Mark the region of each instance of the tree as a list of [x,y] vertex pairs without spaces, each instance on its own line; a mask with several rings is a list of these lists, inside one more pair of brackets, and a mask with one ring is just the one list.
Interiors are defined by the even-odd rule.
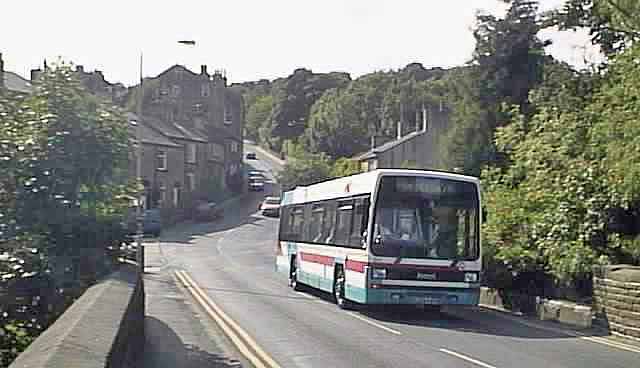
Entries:
[[504,156],[495,148],[493,135],[496,128],[505,125],[508,121],[508,111],[513,104],[528,118],[531,114],[528,97],[530,91],[540,83],[545,64],[550,59],[544,55],[544,47],[550,42],[540,40],[537,35],[543,25],[537,14],[538,1],[515,0],[509,2],[510,6],[504,18],[500,19],[492,15],[478,14],[477,19],[478,24],[474,32],[476,43],[472,64],[451,73],[445,82],[446,98],[452,108],[452,125],[441,147],[441,155],[444,159],[442,166],[449,169],[457,167],[469,174],[478,175],[485,164],[504,164]]
[[[0,254],[9,253],[14,261],[10,270],[0,268],[2,287],[52,279],[52,284],[34,288],[42,300],[48,300],[49,294],[65,287],[65,295],[73,296],[109,268],[110,255],[125,241],[125,232],[120,224],[135,188],[128,183],[129,123],[119,109],[104,102],[86,92],[67,65],[61,65],[46,71],[36,85],[35,93],[28,96],[3,96],[0,102],[0,169],[4,173],[0,179]],[[15,345],[6,350],[4,345],[0,346],[2,353],[0,360],[6,360],[5,351],[17,353],[13,348],[24,348],[34,336],[51,322],[56,312],[44,308],[26,321],[9,321],[6,314],[0,315],[0,328],[4,333],[0,340],[0,344],[10,343]],[[79,272],[79,278],[68,279],[67,267]]]
[[305,133],[306,142],[308,142],[310,151],[318,153],[323,152],[335,158],[352,156],[356,153],[362,151],[367,145],[367,126],[360,121],[356,102],[357,97],[347,91],[329,90],[312,106],[308,126]]
[[356,174],[360,172],[360,167],[359,162],[348,158],[340,158],[334,162],[331,168],[330,175],[333,178],[337,178],[351,175]]
[[261,136],[272,149],[280,150],[283,141],[293,139],[302,135],[305,129],[305,123],[312,105],[325,91],[346,85],[350,80],[350,75],[342,73],[315,74],[305,69],[297,69],[293,74],[284,80],[275,82],[272,93],[273,99],[273,109],[268,125],[263,127]]
[[510,124],[497,130],[496,146],[508,155],[510,166],[484,169],[483,176],[486,203],[490,214],[485,229],[487,247],[495,257],[520,272],[532,269],[548,270],[561,280],[573,280],[589,274],[594,264],[612,262],[640,264],[640,241],[636,230],[620,232],[611,228],[611,214],[619,209],[633,217],[638,215],[640,193],[639,178],[640,149],[636,137],[640,132],[636,132],[640,110],[640,79],[635,72],[640,49],[633,47],[616,57],[605,76],[595,77],[585,73],[576,73],[559,62],[546,68],[544,83],[532,93],[533,115],[529,120],[515,109]]
[[264,126],[268,124],[273,106],[273,97],[270,95],[255,97],[253,104],[249,105],[246,116],[245,125],[245,135],[250,139],[258,141],[260,138],[260,129]]
[[294,145],[292,154],[288,155],[288,160],[280,174],[278,175],[278,179],[283,191],[294,189],[297,186],[305,186],[325,180],[329,178],[331,169],[329,160],[323,154],[311,154],[306,152],[299,145]]
[[568,0],[562,8],[547,15],[549,24],[558,25],[561,30],[581,28],[588,28],[594,44],[597,44],[606,55],[612,55],[619,52],[636,41],[640,40],[640,1],[636,0]]

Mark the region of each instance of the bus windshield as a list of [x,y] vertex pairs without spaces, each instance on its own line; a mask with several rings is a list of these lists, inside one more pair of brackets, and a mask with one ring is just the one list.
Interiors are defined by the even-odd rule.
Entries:
[[478,223],[479,201],[475,183],[447,179],[420,177],[383,177],[375,209],[373,243],[371,250],[374,255],[407,258],[450,259],[455,260],[476,260],[479,255]]

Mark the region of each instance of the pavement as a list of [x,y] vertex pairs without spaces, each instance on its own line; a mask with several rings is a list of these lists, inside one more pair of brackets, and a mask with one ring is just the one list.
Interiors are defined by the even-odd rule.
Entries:
[[[286,276],[274,272],[278,219],[268,218],[256,213],[257,203],[269,192],[252,194],[239,201],[223,220],[216,223],[187,225],[173,229],[162,235],[156,245],[147,248],[149,273],[145,279],[148,297],[149,335],[148,367],[185,366],[192,355],[212,364],[219,364],[251,366],[237,347],[244,346],[249,352],[264,351],[276,364],[261,366],[282,367],[387,367],[579,368],[637,367],[640,360],[640,348],[628,342],[614,341],[593,331],[576,332],[562,327],[538,323],[484,308],[447,308],[441,313],[426,312],[413,308],[366,309],[353,311],[341,310],[331,302],[329,295],[319,292],[296,292],[287,287]],[[226,325],[237,326],[237,336],[246,335],[238,345],[236,339],[225,337],[229,330],[211,322],[213,313],[206,313],[202,303],[196,303],[189,292],[196,286],[204,299],[225,315]],[[277,171],[277,164],[265,156],[250,164]],[[173,278],[174,270],[191,279],[193,287],[184,287]],[[157,261],[152,261],[154,251],[158,256]]]
[[207,368],[221,368],[242,367],[242,363],[234,357],[226,343],[223,339],[223,335],[202,316],[198,308],[174,279],[171,267],[168,267],[158,242],[154,241],[145,244],[145,256],[147,264],[144,277],[146,297],[146,308],[145,331],[146,341],[143,368],[170,368],[177,367],[194,368],[198,367]]

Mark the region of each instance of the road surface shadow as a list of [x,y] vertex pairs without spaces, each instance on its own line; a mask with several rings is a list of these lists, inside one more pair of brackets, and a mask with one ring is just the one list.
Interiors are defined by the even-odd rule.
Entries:
[[[499,312],[488,311],[476,308],[460,307],[446,307],[441,311],[426,310],[416,306],[390,305],[361,305],[357,304],[353,307],[353,311],[371,319],[381,322],[428,328],[444,329],[470,333],[521,338],[526,339],[543,339],[576,338],[570,335],[572,330],[564,326],[558,325],[544,326],[551,327],[551,330],[531,327],[502,316],[498,315]],[[328,302],[333,303],[332,295],[321,290],[305,287],[303,292]],[[607,332],[599,329],[580,330],[580,333],[586,336],[608,336]],[[568,333],[560,332],[564,330]]]
[[164,231],[158,239],[160,242],[190,244],[196,237],[204,237],[209,236],[245,225],[263,226],[258,222],[265,219],[262,215],[258,214],[258,206],[261,202],[263,198],[263,193],[252,193],[240,201],[234,208],[230,208],[225,211],[228,214],[218,221],[206,222],[184,222]]
[[[439,328],[479,334],[513,337],[527,339],[545,339],[576,338],[569,334],[571,330],[562,326],[554,326],[550,329],[531,327],[512,319],[524,317],[516,317],[506,318],[497,314],[498,312],[488,311],[476,308],[446,307],[441,311],[431,311],[412,306],[374,306],[361,308],[359,312],[370,318],[386,322],[429,328]],[[580,333],[590,336],[606,336],[605,332],[594,330],[584,330]]]
[[153,317],[147,316],[145,319],[145,330],[146,340],[142,368],[172,368],[176,367],[191,368],[239,368],[243,366],[238,361],[202,350],[196,346],[184,344],[178,335],[165,323]]

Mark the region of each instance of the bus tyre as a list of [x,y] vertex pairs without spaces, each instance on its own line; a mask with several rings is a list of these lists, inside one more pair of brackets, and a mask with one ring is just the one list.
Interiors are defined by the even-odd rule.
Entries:
[[351,309],[352,307],[351,303],[345,298],[345,286],[346,284],[345,279],[345,275],[342,267],[336,267],[335,276],[334,275],[333,295],[334,299],[339,308],[344,309]]
[[301,284],[298,282],[297,277],[297,271],[296,258],[292,257],[291,261],[289,277],[289,285],[292,289],[296,291],[300,291],[303,289]]

